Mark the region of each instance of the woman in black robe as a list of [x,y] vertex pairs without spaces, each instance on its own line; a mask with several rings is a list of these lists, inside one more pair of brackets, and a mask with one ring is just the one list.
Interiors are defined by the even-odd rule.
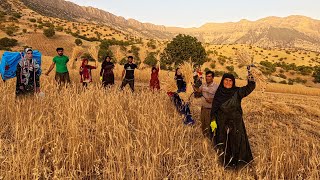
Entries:
[[110,56],[107,56],[103,62],[102,65],[100,73],[100,77],[102,81],[103,86],[106,87],[110,85],[113,85],[114,83],[114,75],[113,70],[115,66],[114,65],[111,61],[111,60]]
[[249,95],[255,88],[256,84],[253,78],[248,78],[248,84],[243,87],[235,87],[235,79],[233,75],[228,73],[224,74],[214,98],[211,114],[212,119],[215,119],[217,124],[216,134],[214,139],[216,147],[221,155],[220,160],[224,167],[232,167],[234,168],[241,167],[251,162],[253,159],[245,127],[242,116],[243,112],[241,106],[241,99]]

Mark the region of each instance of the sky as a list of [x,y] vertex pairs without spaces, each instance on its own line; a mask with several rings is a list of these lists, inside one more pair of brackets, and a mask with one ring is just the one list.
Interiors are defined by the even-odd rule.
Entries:
[[242,19],[245,19],[253,21],[266,17],[271,16],[285,17],[291,15],[302,15],[320,20],[320,0],[191,0],[113,0],[69,0],[79,5],[95,7],[109,12],[115,15],[124,17],[125,19],[132,18],[142,22],[147,22],[159,25],[182,27],[199,27],[205,23],[214,22],[236,22]]

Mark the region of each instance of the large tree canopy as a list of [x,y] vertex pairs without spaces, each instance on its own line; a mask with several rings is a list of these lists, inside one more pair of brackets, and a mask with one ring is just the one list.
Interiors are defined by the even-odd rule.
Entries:
[[164,51],[161,55],[161,64],[164,65],[174,65],[176,66],[182,64],[183,62],[191,60],[194,64],[198,65],[202,65],[206,60],[207,55],[204,47],[203,47],[201,42],[200,42],[194,37],[188,35],[178,34],[169,44],[168,42],[167,46],[164,50]]

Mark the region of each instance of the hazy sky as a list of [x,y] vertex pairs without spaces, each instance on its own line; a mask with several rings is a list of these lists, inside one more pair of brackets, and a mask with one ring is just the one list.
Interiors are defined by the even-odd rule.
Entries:
[[184,27],[198,27],[208,22],[223,22],[238,21],[242,19],[255,20],[269,16],[277,16],[284,17],[290,15],[303,15],[311,17],[315,19],[320,19],[320,0],[191,0],[112,0],[68,0],[77,4],[85,6],[90,6],[105,10],[118,16],[135,19],[141,22],[148,22],[160,25]]

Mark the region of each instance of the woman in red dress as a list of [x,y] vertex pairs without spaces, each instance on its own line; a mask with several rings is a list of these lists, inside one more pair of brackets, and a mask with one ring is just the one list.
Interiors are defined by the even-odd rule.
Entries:
[[152,67],[151,77],[150,82],[150,89],[153,90],[160,90],[160,86],[159,75],[159,67],[155,68],[157,67]]
[[83,59],[82,64],[80,68],[80,73],[79,71],[81,78],[81,83],[83,83],[83,86],[86,87],[88,86],[88,83],[92,82],[92,78],[91,71],[92,69],[96,69],[97,68],[95,64],[95,66],[88,65],[88,59]]

